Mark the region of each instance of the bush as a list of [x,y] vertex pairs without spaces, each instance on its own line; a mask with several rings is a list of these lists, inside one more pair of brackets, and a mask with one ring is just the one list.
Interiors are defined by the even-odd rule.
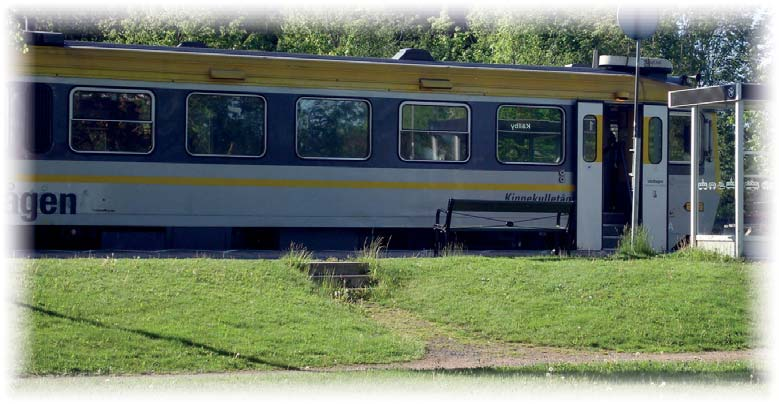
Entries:
[[624,230],[617,247],[616,255],[622,258],[645,258],[654,256],[657,254],[652,247],[651,243],[651,239],[646,229],[639,225],[635,230],[635,234],[633,242],[631,243],[630,226],[625,226]]

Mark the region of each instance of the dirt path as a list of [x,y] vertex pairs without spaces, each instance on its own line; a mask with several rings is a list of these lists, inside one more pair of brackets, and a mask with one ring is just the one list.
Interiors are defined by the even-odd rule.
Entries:
[[355,365],[333,367],[317,370],[338,370],[399,369],[413,370],[458,369],[507,366],[513,367],[543,364],[643,361],[658,361],[662,362],[685,361],[723,362],[741,360],[754,360],[761,356],[754,350],[714,352],[674,353],[631,353],[607,351],[587,351],[561,348],[532,346],[527,344],[483,340],[470,338],[457,330],[429,322],[409,312],[399,309],[367,305],[366,309],[371,318],[401,335],[421,338],[426,341],[426,352],[423,358],[407,362],[387,364]]

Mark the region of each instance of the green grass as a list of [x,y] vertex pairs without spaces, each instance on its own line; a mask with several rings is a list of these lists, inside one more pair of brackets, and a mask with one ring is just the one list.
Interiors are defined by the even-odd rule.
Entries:
[[634,235],[634,239],[631,238],[631,228],[626,225],[620,238],[615,256],[622,258],[647,258],[657,255],[657,254],[652,247],[651,238],[646,228],[642,226],[637,226]]
[[340,303],[320,294],[300,271],[287,267],[283,260],[265,261],[194,259],[174,260],[140,259],[24,260],[27,297],[20,304],[28,314],[25,328],[30,332],[23,374],[126,373],[203,372],[248,369],[286,369],[352,363],[381,363],[416,358],[423,354],[423,342],[398,336],[368,319],[357,306]]
[[[300,268],[310,257],[305,250],[293,250],[282,260],[146,259],[52,259],[22,260],[24,295],[16,302],[22,307],[28,339],[21,374],[123,374],[288,369],[358,363],[383,363],[420,358],[424,351],[425,335],[381,326],[370,318],[371,307],[400,308],[470,341],[501,340],[547,346],[625,351],[666,352],[745,349],[754,346],[750,330],[756,329],[750,313],[757,289],[751,286],[752,265],[693,249],[647,259],[604,259],[536,257],[516,258],[464,257],[381,259],[379,244],[368,247],[361,258],[370,262],[378,284],[361,298],[371,301],[369,308],[334,298],[331,289],[315,286]],[[633,362],[624,364],[554,365],[560,371],[591,374],[700,373],[745,375],[746,364],[665,364]],[[541,372],[546,366],[507,370],[511,374]]]
[[409,310],[430,321],[447,324],[486,338],[548,346],[609,349],[621,351],[665,352],[745,349],[753,345],[751,332],[754,328],[750,310],[755,299],[755,289],[751,284],[751,266],[735,260],[722,260],[704,254],[697,260],[694,252],[639,260],[602,259],[510,258],[458,257],[419,259],[385,259],[374,270],[380,282],[372,297],[381,304]]

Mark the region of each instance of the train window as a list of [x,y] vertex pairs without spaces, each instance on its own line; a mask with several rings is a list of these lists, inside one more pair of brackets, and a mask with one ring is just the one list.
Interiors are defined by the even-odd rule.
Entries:
[[657,164],[661,162],[662,158],[662,147],[663,143],[662,134],[662,120],[657,117],[652,117],[649,121],[648,146],[648,156],[650,164]]
[[691,121],[690,114],[679,114],[673,113],[670,115],[669,130],[669,149],[670,161],[673,163],[690,163]]
[[299,158],[324,159],[366,160],[370,154],[370,105],[366,100],[331,98],[300,98],[297,103],[296,120],[296,151]]
[[138,90],[90,88],[76,88],[71,91],[70,127],[70,146],[75,152],[150,154],[154,145],[153,127],[154,99],[150,91]]
[[583,158],[585,162],[594,162],[597,157],[597,136],[598,130],[596,117],[593,115],[586,115],[583,119],[582,125],[583,131]]
[[10,133],[20,135],[19,139],[14,139],[14,143],[20,144],[26,151],[36,154],[42,154],[48,152],[53,146],[52,116],[53,100],[53,95],[51,87],[42,83],[24,83],[12,86],[11,97],[11,106],[14,116],[19,118],[11,120],[12,128]]
[[401,159],[407,161],[463,162],[469,160],[470,122],[470,113],[468,105],[443,103],[404,102],[401,106],[400,119],[400,132],[399,147]]
[[255,95],[207,93],[191,93],[187,98],[187,113],[186,146],[187,152],[193,155],[204,156],[261,157],[265,151],[265,141],[266,103],[263,97]]
[[497,156],[500,163],[519,164],[527,163],[536,164],[560,164],[563,160],[563,112],[561,108],[552,107],[519,106],[505,105],[498,108],[497,151]]

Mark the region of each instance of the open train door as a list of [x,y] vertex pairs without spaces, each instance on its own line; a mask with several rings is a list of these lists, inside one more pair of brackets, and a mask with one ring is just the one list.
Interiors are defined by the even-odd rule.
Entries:
[[642,167],[642,188],[641,195],[642,223],[651,238],[652,247],[657,251],[665,251],[667,242],[668,194],[668,111],[666,106],[652,105],[645,105],[643,112]]
[[579,102],[578,107],[577,130],[577,167],[576,200],[577,205],[576,218],[576,236],[577,250],[602,250],[603,176],[603,104],[595,103]]

